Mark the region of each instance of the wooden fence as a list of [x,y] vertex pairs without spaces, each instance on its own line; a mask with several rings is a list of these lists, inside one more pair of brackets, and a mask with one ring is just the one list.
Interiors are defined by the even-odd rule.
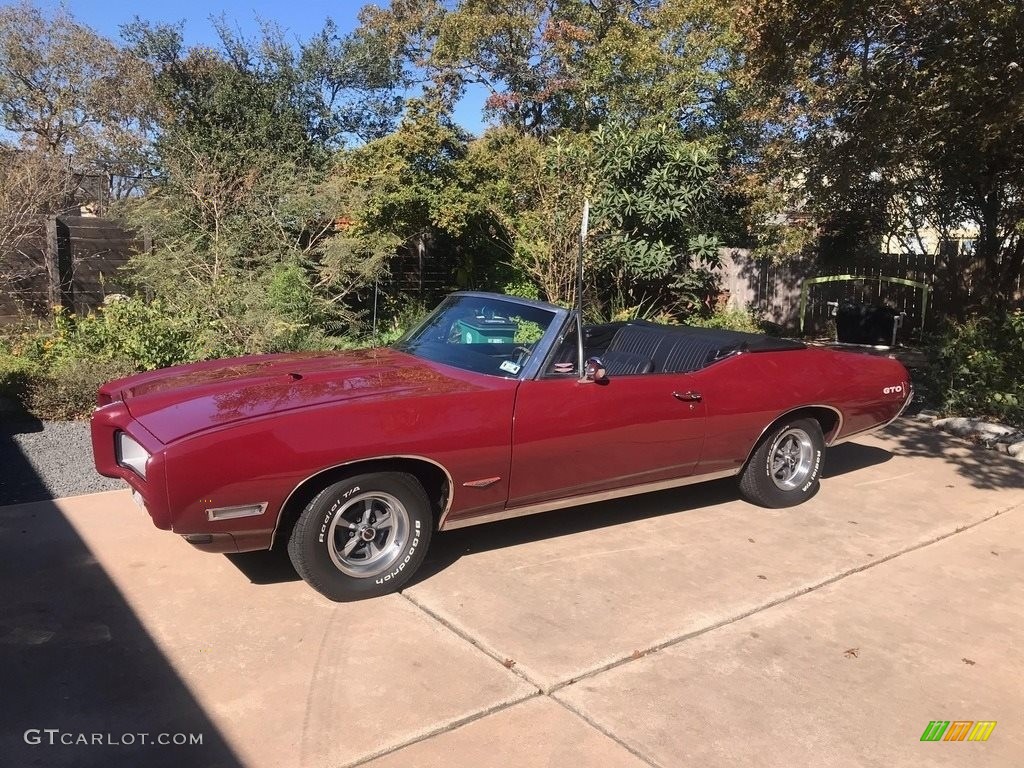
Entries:
[[381,289],[395,295],[413,295],[428,304],[436,302],[445,294],[452,290],[455,279],[453,265],[430,243],[428,238],[415,238],[408,243],[399,247],[394,257],[389,260],[387,275],[381,282]]
[[85,216],[46,217],[35,224],[30,236],[21,242],[16,250],[0,256],[0,273],[7,276],[6,284],[0,286],[0,320],[12,318],[26,311],[38,315],[48,314],[51,306],[58,305],[82,314],[101,304],[106,294],[126,292],[121,267],[135,254],[148,250],[150,244],[145,238],[109,219]]
[[[878,254],[852,259],[791,260],[779,263],[754,259],[745,249],[722,249],[721,286],[733,308],[753,309],[760,317],[794,333],[798,327],[801,289],[805,279],[830,275],[853,275],[864,280],[821,283],[809,289],[805,323],[807,335],[825,335],[831,319],[831,303],[849,300],[867,304],[885,304],[907,314],[904,338],[909,341],[921,329],[931,331],[940,317],[955,313],[972,301],[980,266],[969,257],[942,258],[934,255]],[[45,316],[56,303],[83,314],[101,304],[106,294],[126,292],[122,267],[133,255],[151,250],[152,242],[111,220],[98,217],[66,216],[39,220],[32,237],[20,244],[18,251],[0,255],[0,275],[17,276],[0,285],[0,322],[26,311]],[[385,294],[417,296],[430,305],[459,284],[457,259],[425,238],[400,248],[389,264],[389,274],[378,286]],[[928,312],[922,318],[920,289],[871,279],[881,276],[924,282],[930,287]],[[959,263],[953,270],[946,263]]]
[[795,329],[798,324],[798,306],[803,279],[817,275],[816,265],[809,261],[794,260],[778,263],[753,258],[746,249],[722,249],[720,256],[722,264],[720,272],[720,288],[728,297],[728,305],[735,309],[752,309],[763,319],[788,330]]
[[[152,241],[112,220],[98,217],[64,216],[41,218],[32,224],[29,236],[12,253],[0,254],[0,274],[8,278],[0,287],[0,322],[9,321],[25,314],[47,316],[55,304],[84,315],[101,304],[107,294],[127,292],[122,268],[132,256],[152,249]],[[379,290],[392,295],[416,296],[426,304],[433,304],[456,286],[455,266],[434,248],[428,239],[415,240],[399,249],[389,262],[387,274],[380,282]],[[370,309],[370,297],[365,308]]]
[[[933,330],[941,317],[955,314],[975,301],[981,266],[970,254],[936,255],[888,254],[881,253],[833,261],[825,256],[812,260],[796,260],[777,263],[754,259],[744,249],[723,249],[722,254],[721,287],[729,294],[728,303],[734,308],[751,308],[763,318],[793,332],[798,328],[800,295],[804,279],[832,275],[848,275],[864,279],[821,283],[809,287],[805,317],[806,335],[825,335],[829,330],[832,303],[847,301],[870,305],[887,305],[907,315],[902,338],[909,341]],[[881,276],[923,282],[929,287],[927,310],[922,317],[922,293],[919,288],[871,279]]]

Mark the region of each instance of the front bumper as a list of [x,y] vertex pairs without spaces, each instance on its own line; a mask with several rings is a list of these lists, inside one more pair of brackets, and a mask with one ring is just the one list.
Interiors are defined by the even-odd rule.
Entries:
[[216,553],[237,553],[271,549],[273,534],[273,529],[256,531],[187,534],[181,535],[183,539],[197,549],[205,552]]

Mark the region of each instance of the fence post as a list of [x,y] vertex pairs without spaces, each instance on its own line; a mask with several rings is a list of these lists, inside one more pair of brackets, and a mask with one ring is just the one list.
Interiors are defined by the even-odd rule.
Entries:
[[48,302],[51,308],[61,304],[60,276],[57,229],[57,221],[55,215],[46,219],[45,263],[48,277]]
[[45,261],[48,278],[48,297],[51,307],[60,306],[66,309],[73,309],[72,282],[72,268],[70,248],[70,233],[66,225],[55,216],[49,216],[46,221],[46,234]]

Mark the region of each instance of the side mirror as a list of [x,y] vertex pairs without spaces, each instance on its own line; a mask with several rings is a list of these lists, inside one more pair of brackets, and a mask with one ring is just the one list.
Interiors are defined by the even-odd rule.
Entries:
[[597,357],[591,357],[587,359],[584,368],[584,379],[588,381],[598,382],[599,383],[607,380],[607,373],[605,365],[601,359]]

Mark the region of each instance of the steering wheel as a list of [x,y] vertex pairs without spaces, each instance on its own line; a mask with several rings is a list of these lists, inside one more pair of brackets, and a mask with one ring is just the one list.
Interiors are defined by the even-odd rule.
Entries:
[[443,336],[438,339],[444,343],[453,344],[462,344],[462,337],[459,329],[457,323],[453,323],[449,329],[446,337]]
[[515,361],[517,366],[522,367],[533,352],[533,349],[522,345],[515,346],[513,351],[519,353],[519,354]]

